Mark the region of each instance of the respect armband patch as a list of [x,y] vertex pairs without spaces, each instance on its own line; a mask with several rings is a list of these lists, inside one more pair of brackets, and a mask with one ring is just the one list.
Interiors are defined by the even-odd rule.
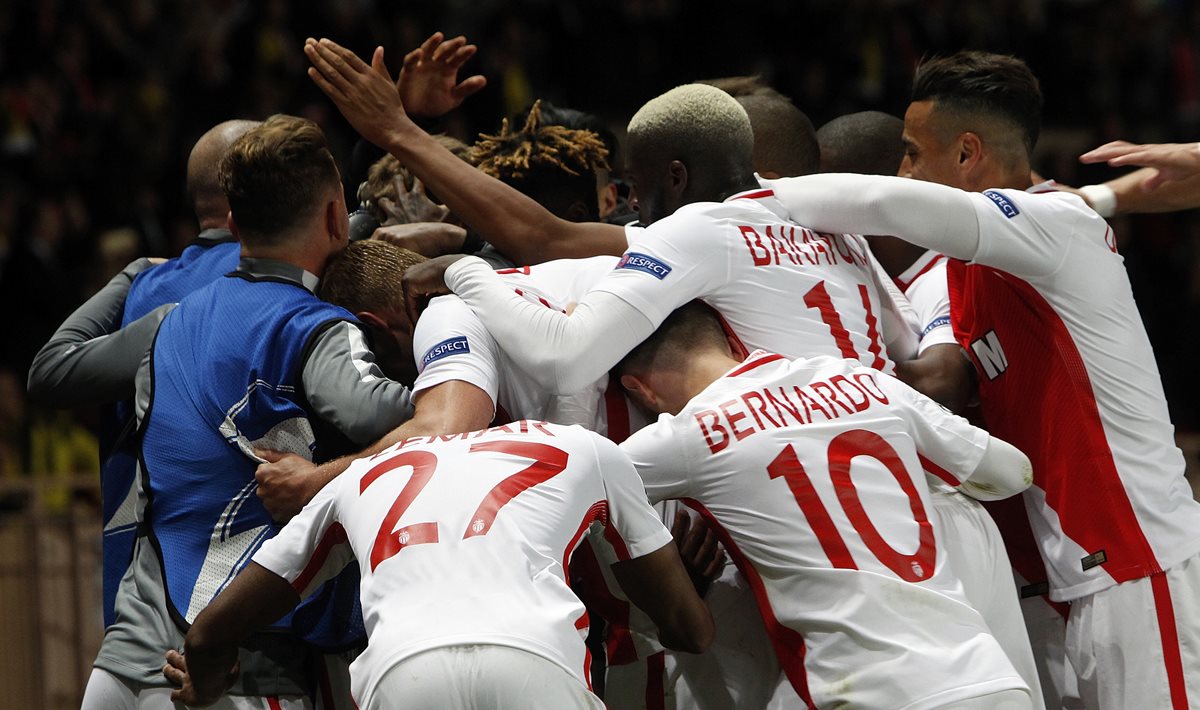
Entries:
[[426,366],[440,359],[450,356],[460,354],[469,353],[470,349],[467,337],[463,336],[459,336],[447,339],[433,346],[426,352],[422,358],[422,367]]
[[991,190],[983,191],[983,194],[996,204],[1006,218],[1011,219],[1020,214],[1020,212],[1013,203],[1002,194],[997,191]]
[[660,280],[665,279],[673,269],[669,265],[648,255],[634,252],[628,252],[621,257],[615,268],[637,270],[651,275]]
[[945,316],[944,315],[936,318],[927,325],[926,325],[921,334],[922,337],[928,334],[935,329],[944,326],[949,326],[951,322],[949,316]]

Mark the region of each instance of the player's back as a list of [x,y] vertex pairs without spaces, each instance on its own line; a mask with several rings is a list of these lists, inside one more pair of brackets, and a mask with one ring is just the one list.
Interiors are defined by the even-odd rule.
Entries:
[[757,190],[734,195],[720,203],[702,202],[685,205],[670,216],[642,230],[630,230],[630,247],[617,269],[628,274],[625,279],[658,277],[663,291],[661,295],[642,288],[632,295],[623,291],[618,294],[649,315],[663,319],[675,308],[697,297],[715,309],[746,352],[759,348],[795,357],[825,355],[855,359],[872,368],[890,371],[892,366],[883,347],[880,298],[871,273],[869,247],[858,235],[820,234],[791,222],[771,190]]
[[[799,694],[820,706],[927,707],[1024,686],[977,613],[966,604],[929,516],[930,500],[922,469],[927,460],[947,470],[973,471],[986,446],[987,436],[963,423],[942,427],[951,416],[898,381],[847,361],[823,358],[791,362],[777,355],[758,353],[705,389],[678,414],[634,435],[624,446],[645,480],[651,500],[680,497],[720,524],[727,545],[752,585],[782,665]],[[926,425],[913,426],[916,417],[926,418]]]
[[572,552],[595,521],[607,526],[608,539],[621,540],[620,529],[630,538],[619,544],[638,556],[669,542],[669,536],[650,510],[636,475],[621,457],[614,445],[581,428],[525,421],[468,434],[410,439],[376,457],[359,461],[338,480],[337,515],[361,568],[363,612],[370,639],[368,649],[352,668],[359,700],[389,666],[421,651],[450,645],[487,644],[516,647],[546,657],[586,683],[585,608],[567,585],[565,570]]

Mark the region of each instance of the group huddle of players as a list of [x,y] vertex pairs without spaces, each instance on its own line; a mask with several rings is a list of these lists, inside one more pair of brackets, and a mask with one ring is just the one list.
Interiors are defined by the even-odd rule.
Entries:
[[970,51],[920,65],[906,118],[859,114],[821,129],[821,166],[784,167],[801,141],[784,126],[797,109],[769,90],[730,91],[731,83],[686,84],[649,101],[628,122],[625,175],[636,214],[623,221],[609,176],[611,149],[594,131],[549,122],[536,104],[519,131],[507,124],[469,155],[424,132],[410,117],[448,111],[483,84],[456,76],[476,48],[437,34],[407,56],[397,82],[377,49],[370,65],[330,40],[308,40],[309,74],[365,139],[389,154],[373,168],[362,195],[390,221],[370,240],[351,242],[339,172],[315,124],[289,116],[219,125],[194,149],[187,177],[204,233],[179,259],[132,264],[66,322],[34,361],[30,391],[51,402],[115,402],[105,474],[106,635],[83,701],[84,708],[222,707],[421,708],[1188,708],[1200,692],[1200,513],[1184,476],[1156,366],[1110,227],[1082,198],[1031,178],[1029,159],[1040,125],[1041,94],[1030,70],[1016,58]]

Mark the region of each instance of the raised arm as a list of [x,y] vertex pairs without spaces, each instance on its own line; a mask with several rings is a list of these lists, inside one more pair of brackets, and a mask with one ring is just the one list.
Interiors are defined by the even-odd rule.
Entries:
[[786,207],[795,222],[820,231],[891,235],[959,259],[971,260],[978,250],[980,230],[970,193],[943,185],[898,177],[843,174],[822,174],[763,182],[773,188],[777,197]]
[[452,212],[517,263],[530,264],[548,260],[604,254],[620,255],[627,245],[623,228],[601,223],[575,223],[560,219],[520,192],[462,162],[411,121],[383,60],[383,48],[376,49],[370,66],[346,49],[329,40],[308,40],[304,50],[310,61],[309,77],[331,98],[354,128],[366,139],[394,155],[442,199]]

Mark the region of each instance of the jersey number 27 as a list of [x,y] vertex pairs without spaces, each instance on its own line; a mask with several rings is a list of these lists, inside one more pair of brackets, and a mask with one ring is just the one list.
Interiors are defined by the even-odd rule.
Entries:
[[[370,554],[370,567],[373,572],[380,563],[394,556],[409,546],[439,542],[438,522],[413,523],[397,530],[395,526],[432,477],[438,464],[435,453],[422,450],[413,450],[400,453],[375,466],[360,481],[360,496],[375,481],[385,474],[403,467],[412,467],[412,474],[385,516]],[[524,490],[550,479],[565,469],[568,458],[567,452],[546,444],[522,441],[495,441],[472,444],[469,452],[495,452],[533,459],[529,466],[506,478],[491,489],[472,515],[462,539],[486,535],[500,509]]]

